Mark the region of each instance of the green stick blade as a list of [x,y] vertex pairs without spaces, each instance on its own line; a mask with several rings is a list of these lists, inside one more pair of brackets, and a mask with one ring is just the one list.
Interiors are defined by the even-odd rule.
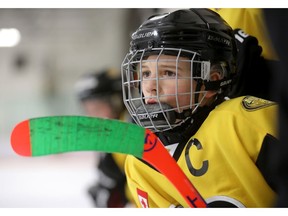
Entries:
[[15,152],[21,155],[28,156],[37,156],[46,155],[76,151],[101,151],[111,153],[116,152],[133,155],[137,157],[142,158],[144,146],[145,133],[145,129],[133,124],[129,124],[116,120],[96,118],[97,117],[75,116],[54,116],[50,117],[43,117],[31,119],[22,122],[15,127],[11,135],[11,143]]

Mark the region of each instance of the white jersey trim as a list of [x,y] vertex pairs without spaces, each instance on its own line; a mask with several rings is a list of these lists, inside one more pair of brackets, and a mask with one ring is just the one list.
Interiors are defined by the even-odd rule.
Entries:
[[224,201],[232,204],[239,208],[246,208],[241,202],[233,198],[226,196],[216,196],[208,198],[207,197],[206,202],[207,204],[217,201]]

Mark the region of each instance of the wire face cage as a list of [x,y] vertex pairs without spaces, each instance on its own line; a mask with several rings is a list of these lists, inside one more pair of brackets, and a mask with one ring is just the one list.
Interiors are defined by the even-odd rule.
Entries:
[[[202,89],[196,89],[196,83],[202,82],[209,79],[210,71],[210,62],[200,60],[200,55],[195,52],[187,50],[172,48],[153,48],[149,49],[138,50],[127,54],[121,66],[122,78],[123,97],[124,103],[134,121],[139,125],[155,132],[163,131],[171,129],[183,123],[196,110],[207,92]],[[168,84],[169,89],[166,88]]]

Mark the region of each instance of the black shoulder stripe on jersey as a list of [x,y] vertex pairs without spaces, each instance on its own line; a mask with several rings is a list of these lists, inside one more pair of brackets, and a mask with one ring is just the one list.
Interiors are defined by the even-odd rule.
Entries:
[[184,142],[180,143],[179,144],[176,149],[173,156],[176,161],[178,161],[179,158],[181,154],[182,153],[187,141],[185,140]]
[[134,156],[132,156],[139,160],[143,163],[148,166],[152,169],[153,169],[158,172],[160,172],[150,164],[142,159]]
[[276,182],[277,180],[275,176],[276,176],[277,172],[276,167],[278,167],[276,158],[278,157],[279,153],[279,140],[273,136],[269,134],[267,134],[264,139],[262,145],[261,149],[256,162],[256,165],[259,169],[267,182],[271,188],[275,191],[276,191]]

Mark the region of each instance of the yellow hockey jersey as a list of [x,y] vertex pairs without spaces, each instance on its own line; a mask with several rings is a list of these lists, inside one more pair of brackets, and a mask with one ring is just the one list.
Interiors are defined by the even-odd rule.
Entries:
[[[267,146],[277,145],[277,110],[278,106],[273,102],[254,97],[249,96],[232,99],[225,101],[216,107],[207,117],[197,132],[193,135],[185,146],[177,162],[192,183],[210,206],[218,206],[235,207],[273,207],[276,195],[268,183],[263,170],[264,164],[266,161],[263,157],[267,152]],[[184,200],[170,182],[163,175],[133,156],[128,156],[125,165],[125,170],[130,191],[137,207],[162,207],[162,208],[179,206],[188,207]]]

